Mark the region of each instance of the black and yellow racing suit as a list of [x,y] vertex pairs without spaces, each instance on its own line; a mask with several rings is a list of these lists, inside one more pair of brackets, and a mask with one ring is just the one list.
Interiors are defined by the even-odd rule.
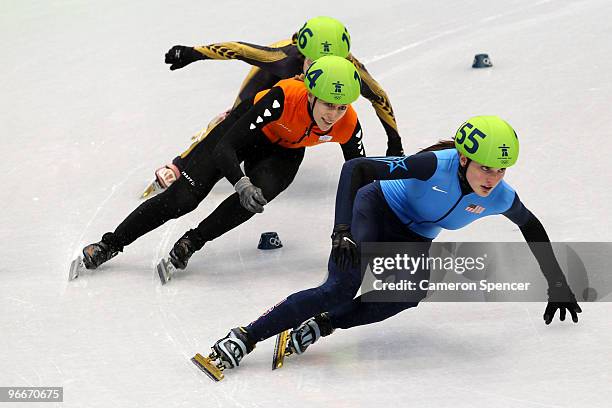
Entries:
[[[241,60],[253,66],[242,83],[237,97],[232,108],[236,107],[242,101],[253,98],[259,91],[272,88],[279,80],[293,77],[303,73],[304,58],[296,46],[296,38],[294,34],[293,38],[277,42],[269,46],[264,46],[241,42],[225,42],[193,47],[202,55],[202,60]],[[351,54],[347,57],[354,64],[361,76],[361,95],[370,101],[387,134],[387,155],[399,156],[403,154],[401,139],[398,132],[396,121],[391,104],[386,93],[368,72],[364,65]],[[174,164],[182,168],[187,157],[194,146],[193,144],[188,150],[174,160]]]

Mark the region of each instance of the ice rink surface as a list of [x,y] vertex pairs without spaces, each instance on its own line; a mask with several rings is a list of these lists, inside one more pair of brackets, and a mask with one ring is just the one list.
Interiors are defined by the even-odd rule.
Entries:
[[[0,238],[0,386],[64,386],[64,407],[313,407],[609,407],[612,403],[612,331],[610,302],[584,303],[580,324],[556,321],[548,327],[542,322],[544,303],[426,303],[379,324],[338,332],[314,345],[304,356],[292,358],[281,371],[270,371],[273,340],[263,342],[222,383],[213,383],[188,361],[195,352],[203,353],[232,327],[247,323],[292,292],[319,284],[325,277],[336,185],[343,155],[337,145],[311,148],[292,186],[251,221],[211,243],[193,257],[187,270],[163,288],[152,267],[182,233],[201,220],[233,190],[224,179],[194,212],[143,237],[97,271],[67,283],[68,264],[84,244],[98,240],[139,204],[138,196],[157,168],[189,145],[189,137],[231,104],[248,67],[240,62],[203,61],[171,73],[163,62],[164,53],[174,44],[194,45],[236,40],[266,44],[288,37],[309,17],[328,14],[345,22],[353,38],[353,51],[390,95],[407,153],[452,136],[461,121],[475,114],[495,114],[507,119],[516,128],[522,144],[520,161],[506,176],[555,241],[612,241],[609,216],[612,201],[609,150],[612,91],[612,3],[606,0],[410,1],[311,1],[307,3],[225,1],[8,1],[0,4],[0,43],[4,62],[0,66],[0,146],[2,151]],[[440,241],[521,241],[520,231],[503,217],[490,217],[459,231],[442,233]],[[387,137],[367,101],[354,104],[362,121],[367,154],[384,155]],[[261,231],[277,231],[286,247],[268,253],[255,249]],[[470,67],[474,53],[488,52],[495,67],[477,71]]]

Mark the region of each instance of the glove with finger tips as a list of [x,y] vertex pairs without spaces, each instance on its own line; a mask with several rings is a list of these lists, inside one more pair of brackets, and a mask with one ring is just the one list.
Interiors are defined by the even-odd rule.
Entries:
[[397,137],[392,137],[394,138],[389,138],[388,142],[388,146],[386,152],[386,156],[397,157],[404,156],[404,151],[402,145],[401,138]]
[[244,176],[234,186],[235,189],[239,196],[241,205],[246,209],[254,213],[262,213],[264,210],[263,206],[267,204],[267,201],[264,197],[261,189],[253,185],[248,177]]
[[170,70],[174,70],[182,68],[191,63],[195,61],[204,59],[203,55],[192,47],[183,46],[179,45],[174,45],[165,55],[165,64],[171,64]]
[[544,320],[547,325],[551,323],[558,308],[559,311],[559,317],[561,321],[564,321],[568,310],[574,323],[578,323],[578,315],[576,314],[583,312],[577,302],[573,293],[566,282],[557,282],[549,286],[548,293],[549,299],[543,317]]
[[351,233],[349,225],[343,224],[339,224],[334,227],[334,230],[331,236],[332,240],[332,259],[336,264],[336,265],[342,269],[346,269],[348,267],[354,267],[358,265],[359,257],[357,245]]

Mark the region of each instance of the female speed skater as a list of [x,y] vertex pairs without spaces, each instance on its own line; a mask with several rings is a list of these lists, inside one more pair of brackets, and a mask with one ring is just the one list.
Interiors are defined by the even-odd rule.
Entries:
[[[339,328],[344,329],[382,321],[408,308],[415,307],[426,295],[426,289],[411,295],[411,300],[398,302],[363,302],[361,296],[354,298],[361,284],[361,271],[358,258],[361,244],[367,242],[419,242],[428,248],[442,229],[458,229],[486,216],[501,214],[518,226],[536,259],[548,283],[548,303],[544,315],[545,324],[551,323],[557,308],[563,321],[568,310],[575,323],[581,310],[554,255],[546,231],[535,215],[526,208],[513,188],[503,180],[507,168],[515,164],[519,153],[519,143],[516,133],[508,123],[496,116],[476,116],[463,123],[452,141],[441,142],[412,156],[399,158],[358,158],[345,163],[341,173],[336,199],[335,222],[327,280],[320,286],[292,294],[248,325],[232,329],[227,336],[215,342],[209,357],[195,356],[193,362],[218,380],[219,370],[236,367],[258,342],[292,328],[286,344],[288,354],[301,354],[314,342]],[[429,271],[424,269],[416,273],[419,278],[428,278]]]
[[[168,221],[183,216],[196,208],[221,178],[225,177],[234,186],[236,193],[231,195],[195,228],[187,232],[174,244],[169,260],[177,269],[184,269],[190,257],[205,244],[250,219],[254,214],[263,212],[265,205],[288,187],[294,178],[302,161],[306,147],[334,141],[341,145],[345,160],[364,156],[361,127],[356,113],[350,105],[360,95],[360,78],[353,64],[341,57],[327,56],[315,61],[310,67],[303,80],[291,79],[283,80],[270,90],[258,93],[255,98],[242,103],[200,143],[195,147],[180,178],[161,194],[146,201],[137,208],[112,232],[105,233],[101,241],[86,246],[83,250],[83,265],[92,270],[112,258],[137,239]],[[245,173],[239,166],[244,161]]]
[[[370,101],[387,135],[387,156],[403,156],[403,148],[392,106],[385,91],[367,71],[365,66],[350,53],[351,43],[350,36],[344,25],[334,18],[321,16],[309,19],[291,39],[278,42],[269,47],[241,42],[225,42],[193,47],[178,45],[172,47],[165,55],[165,62],[170,65],[170,70],[176,70],[184,67],[193,62],[203,60],[241,60],[254,66],[243,81],[237,99],[230,111],[234,109],[243,101],[254,97],[258,92],[273,87],[279,80],[291,78],[304,73],[313,61],[323,56],[333,55],[346,58],[354,64],[361,78],[361,95]],[[178,156],[170,163],[156,170],[155,180],[143,195],[145,197],[156,191],[160,191],[167,187],[179,177],[187,162],[189,154],[193,150],[193,146]],[[194,145],[206,137],[210,131],[228,115],[229,111],[220,115],[211,122],[207,128],[195,136]]]

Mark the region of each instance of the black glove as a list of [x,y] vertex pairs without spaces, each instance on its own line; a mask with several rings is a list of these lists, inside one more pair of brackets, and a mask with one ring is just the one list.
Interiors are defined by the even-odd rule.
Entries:
[[241,205],[246,209],[254,213],[262,213],[264,209],[263,206],[267,204],[267,201],[264,197],[261,189],[255,186],[251,183],[249,178],[245,176],[240,179],[235,185],[234,187],[239,196]]
[[342,269],[345,269],[349,266],[354,266],[358,265],[359,259],[357,245],[351,234],[349,225],[343,224],[339,224],[334,227],[333,232],[331,236],[332,240],[332,258],[336,265]]
[[174,45],[165,55],[165,64],[171,64],[170,70],[174,70],[182,68],[191,63],[195,61],[204,59],[203,55],[192,47],[183,46],[179,45]]
[[401,138],[399,137],[392,137],[388,139],[388,146],[386,152],[386,156],[404,156],[404,151],[402,145]]
[[582,311],[575,298],[574,294],[565,282],[557,282],[557,283],[550,285],[548,291],[549,300],[543,316],[544,320],[547,325],[551,323],[558,308],[559,310],[560,320],[564,322],[566,315],[566,309],[571,315],[574,323],[578,323],[578,318],[577,313],[581,313]]

